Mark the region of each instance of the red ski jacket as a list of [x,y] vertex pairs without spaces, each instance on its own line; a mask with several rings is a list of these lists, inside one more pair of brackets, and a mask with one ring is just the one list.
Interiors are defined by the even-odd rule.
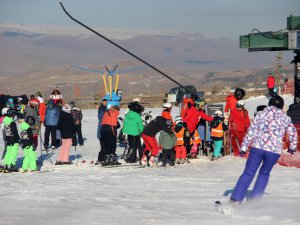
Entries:
[[189,107],[191,108],[186,109],[185,114],[183,117],[183,122],[186,122],[188,130],[191,133],[193,133],[197,127],[198,124],[200,119],[199,117],[198,110],[193,106]]
[[226,99],[225,112],[229,112],[229,110],[231,111],[236,108],[236,104],[238,100],[235,98],[234,94],[231,94],[227,96]]
[[239,110],[235,108],[231,111],[229,119],[230,129],[238,131],[245,133],[246,133],[250,125],[250,121],[248,113],[249,112],[245,109]]
[[275,84],[275,78],[272,76],[270,74],[267,80],[267,87],[270,88],[274,88]]

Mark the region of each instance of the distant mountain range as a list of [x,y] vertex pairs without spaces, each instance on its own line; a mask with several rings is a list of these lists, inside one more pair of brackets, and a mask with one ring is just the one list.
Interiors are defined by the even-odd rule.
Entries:
[[[70,66],[82,66],[87,68],[104,70],[103,65],[113,66],[118,63],[122,69],[143,65],[140,62],[94,34],[81,27],[74,28],[51,26],[38,26],[19,24],[0,24],[0,92],[21,92],[13,87],[13,85],[24,87],[24,91],[28,90],[24,81],[37,81],[40,89],[47,90],[58,83],[78,82],[88,72],[76,71]],[[274,52],[255,52],[250,53],[245,49],[240,49],[238,41],[217,37],[210,37],[197,33],[183,33],[170,31],[128,30],[112,30],[99,28],[95,30],[132,52],[151,64],[166,72],[176,80],[185,84],[205,85],[205,81],[209,80],[209,74],[216,74],[225,71],[238,71],[254,69],[258,71],[265,67],[265,72],[269,71],[275,56]],[[133,86],[136,92],[145,91],[145,87],[154,91],[153,81],[161,80],[156,87],[159,93],[175,85],[152,70],[146,69],[134,72],[138,76],[124,75],[124,82],[119,83],[128,94]],[[292,53],[284,53],[283,64],[288,64],[292,59]],[[97,82],[92,77],[90,83]],[[218,77],[209,81],[214,82]]]

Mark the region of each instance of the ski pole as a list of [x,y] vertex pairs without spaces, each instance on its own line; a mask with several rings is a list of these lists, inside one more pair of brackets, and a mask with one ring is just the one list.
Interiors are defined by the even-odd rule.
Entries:
[[75,165],[78,166],[79,158],[77,156],[76,146],[74,146],[75,153],[75,157],[76,161],[77,161]]

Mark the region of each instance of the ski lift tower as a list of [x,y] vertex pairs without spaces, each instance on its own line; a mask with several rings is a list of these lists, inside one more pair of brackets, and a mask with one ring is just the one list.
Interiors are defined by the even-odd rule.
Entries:
[[294,64],[294,85],[295,89],[294,94],[294,103],[300,104],[300,16],[294,16],[290,15],[287,19],[287,26],[286,30],[284,30],[273,32],[261,32],[257,29],[253,29],[251,34],[245,35],[240,35],[240,48],[248,48],[248,52],[259,51],[285,51],[287,50],[292,51],[296,54],[293,60],[290,62]]

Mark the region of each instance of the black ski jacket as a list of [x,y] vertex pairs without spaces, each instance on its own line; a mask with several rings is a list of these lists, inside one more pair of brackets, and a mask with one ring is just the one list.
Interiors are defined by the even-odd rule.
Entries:
[[71,114],[72,113],[67,113],[63,111],[60,114],[58,122],[57,127],[61,132],[61,138],[66,139],[72,138],[74,133],[75,125],[73,118]]
[[288,112],[287,110],[287,115],[290,116],[293,124],[300,124],[300,103],[293,103],[295,104],[291,104],[289,107]]
[[161,116],[157,116],[154,120],[150,121],[150,123],[146,126],[145,126],[142,134],[144,134],[148,136],[155,137],[156,134],[162,130],[168,133],[168,134],[172,134],[174,132],[170,129],[172,128],[168,128],[167,123],[167,119]]

